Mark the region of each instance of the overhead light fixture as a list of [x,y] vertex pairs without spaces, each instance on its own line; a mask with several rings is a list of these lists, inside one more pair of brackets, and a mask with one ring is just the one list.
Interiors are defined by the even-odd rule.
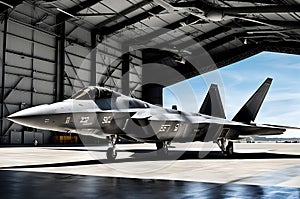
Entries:
[[79,19],[77,18],[79,17],[74,16],[74,15],[63,10],[59,8],[55,8],[58,9],[56,10],[67,15],[73,18]]
[[186,26],[188,25],[184,22],[180,22],[178,23],[182,26]]
[[174,61],[181,64],[185,64],[186,62],[187,61],[183,58],[179,59],[180,60],[175,59]]
[[247,38],[245,38],[243,43],[246,45],[248,43]]
[[14,8],[14,6],[5,2],[1,1],[0,0],[0,4],[6,5],[7,7]]

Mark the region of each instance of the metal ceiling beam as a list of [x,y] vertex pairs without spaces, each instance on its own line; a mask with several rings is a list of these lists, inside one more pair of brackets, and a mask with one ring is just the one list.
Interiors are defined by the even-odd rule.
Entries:
[[[213,37],[217,35],[228,31],[232,29],[233,28],[227,25],[225,26],[221,26],[212,30],[202,34],[196,37],[177,46],[175,47],[178,49],[184,49],[196,43],[198,43],[206,39],[212,38]],[[232,24],[231,22],[230,26]]]
[[[169,43],[172,43],[173,40],[170,42],[169,41],[161,43],[153,47],[156,48],[160,48],[167,47],[171,48],[175,47],[177,49],[184,49],[190,46],[200,42],[206,39],[208,39],[216,36],[225,32],[229,31],[234,28],[243,28],[257,26],[257,24],[250,22],[237,23],[236,21],[233,21],[212,30],[204,33],[198,36],[194,37],[191,36],[190,37],[191,39],[175,46],[171,46]],[[184,36],[187,37],[190,35],[188,35]],[[174,39],[175,41],[176,39],[176,38]]]
[[226,53],[222,52],[223,53],[212,54],[211,56],[214,61],[215,62],[217,67],[220,68],[231,64],[247,58],[259,53],[263,51],[264,50],[260,45],[252,44],[246,44],[248,45],[243,45],[239,47],[226,51]]
[[[237,23],[234,21],[222,26],[221,26],[208,32],[202,34],[196,37],[177,46],[175,47],[178,49],[184,49],[196,43],[198,43],[207,39],[212,38],[220,34],[228,31],[234,28],[245,28],[250,27],[257,26],[257,24],[253,22],[242,21],[238,23]],[[275,26],[286,28],[300,28],[300,26],[298,22],[288,21],[282,21],[268,20],[270,21],[265,21],[265,22]],[[209,45],[208,48],[214,47]],[[250,29],[248,32],[252,32]]]
[[181,2],[177,3],[171,3],[172,6],[177,7],[196,7],[201,10],[205,11],[214,9],[213,4],[209,3],[205,1],[196,1],[198,0],[194,1]]
[[[248,38],[246,37],[250,35],[248,35],[247,32],[238,32],[224,37],[213,42],[207,44],[202,47],[208,52],[218,47],[228,43],[237,39],[241,39]],[[259,36],[259,39],[262,39],[264,36],[265,38],[263,41],[267,39],[266,38],[276,38],[274,39],[278,38],[277,36],[273,35],[267,35],[264,34],[260,35],[256,35]],[[261,44],[257,44],[255,45],[259,45]],[[296,43],[295,41],[294,43]]]
[[284,20],[286,21],[274,20],[266,20],[258,19],[258,21],[268,24],[273,25],[271,26],[276,26],[284,28],[294,29],[298,29],[300,28],[300,24],[299,21],[288,21]]
[[[77,5],[65,10],[63,10],[67,13],[69,13],[75,16],[77,13],[98,3],[102,1],[103,0],[87,0],[83,2],[82,2]],[[65,21],[71,18],[71,16],[61,13],[60,12],[59,17],[62,18],[60,19]]]
[[148,34],[141,36],[137,38],[135,38],[135,43],[143,42],[148,41],[152,39],[168,32],[172,30],[174,30],[178,28],[182,27],[182,23],[192,23],[198,20],[199,18],[193,15],[190,15],[182,19],[180,19],[180,20],[167,25],[163,27],[158,29],[159,30],[154,30],[154,31]]
[[87,0],[83,2],[82,2],[77,5],[66,10],[64,10],[72,14],[76,14],[76,13],[92,6],[102,1],[103,0]]
[[76,13],[78,14],[74,14],[74,16],[79,16],[88,17],[86,16],[93,17],[105,16],[112,15],[117,15],[117,13]]
[[103,22],[98,23],[100,24],[95,25],[95,28],[101,28],[106,25],[121,18],[122,17],[136,10],[141,8],[146,5],[152,2],[152,0],[144,0],[146,1],[142,1],[122,11],[118,13],[116,13],[116,15],[103,21]]
[[126,20],[119,23],[115,25],[108,27],[97,28],[95,31],[100,35],[105,36],[111,34],[124,28],[127,26],[129,26],[141,21],[149,17],[153,16],[153,14],[157,14],[164,10],[165,9],[159,6],[157,6],[151,9],[146,12],[144,12]]
[[[200,1],[192,1],[194,2],[189,2],[173,3],[172,6],[179,7],[196,7],[206,12],[213,11],[219,11],[224,14],[249,14],[268,13],[285,13],[296,12],[300,12],[300,5],[278,5],[258,6],[254,6],[234,7],[216,7],[212,4],[205,3]],[[255,2],[258,3],[258,2],[259,1]]]
[[203,46],[203,47],[207,52],[211,51],[211,50],[228,43],[236,39],[237,39],[245,34],[246,33],[238,33],[230,35],[229,35],[217,40],[209,43]]
[[222,8],[217,8],[220,10],[225,14],[251,14],[270,13],[285,13],[296,12],[300,12],[300,5],[276,5],[274,6],[258,6],[240,7]]
[[[257,3],[268,4],[278,4],[278,0],[259,0],[259,2],[256,0],[242,0],[242,3],[243,2],[249,3],[253,3],[253,4]],[[223,1],[228,2],[237,2],[235,3],[241,2],[241,1],[241,0],[223,0]]]
[[3,0],[1,1],[4,3],[0,4],[0,13],[2,13],[6,11],[7,9],[12,8],[9,6],[15,7],[22,3],[24,0],[12,0],[14,1],[10,0],[11,1],[7,0]]
[[278,52],[292,54],[296,54],[300,55],[300,49],[299,42],[288,41],[274,42],[268,42],[264,41],[263,43],[262,41],[263,50],[265,51]]

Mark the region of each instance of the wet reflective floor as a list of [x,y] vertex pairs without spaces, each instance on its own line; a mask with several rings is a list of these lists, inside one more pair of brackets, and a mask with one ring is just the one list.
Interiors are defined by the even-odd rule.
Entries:
[[0,171],[0,198],[50,198],[118,198],[133,199],[137,198],[141,199],[154,198],[183,198],[187,199],[202,198],[286,198],[300,198],[300,188],[294,188],[274,186],[264,186],[248,185],[229,183],[224,184],[214,183],[191,182],[168,180],[148,180],[124,178],[117,178],[75,175],[63,174],[43,173],[16,171]]

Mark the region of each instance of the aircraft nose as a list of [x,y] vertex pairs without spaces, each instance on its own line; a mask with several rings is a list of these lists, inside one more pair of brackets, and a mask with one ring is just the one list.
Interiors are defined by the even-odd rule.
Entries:
[[30,108],[25,109],[17,112],[8,116],[9,119],[12,119],[22,117],[26,117],[42,115],[48,114],[52,114],[53,110],[52,109],[49,105],[39,105],[41,106],[37,106]]
[[38,106],[22,110],[8,116],[7,119],[18,124],[31,127],[36,128],[40,127],[41,123],[41,118],[46,115],[50,115],[54,113],[54,112],[53,108],[49,105],[41,105],[39,106]]

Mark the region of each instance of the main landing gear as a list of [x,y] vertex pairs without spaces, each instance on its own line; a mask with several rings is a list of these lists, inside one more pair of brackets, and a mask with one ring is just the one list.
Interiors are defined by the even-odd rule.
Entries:
[[167,157],[168,155],[168,144],[170,143],[166,142],[157,142],[156,145],[157,149],[157,153],[158,157]]
[[107,138],[109,142],[109,147],[108,147],[106,155],[108,160],[111,161],[115,160],[117,156],[116,145],[117,140],[117,136],[113,135],[109,136],[107,136]]
[[218,138],[217,143],[220,148],[222,151],[224,155],[229,157],[234,155],[234,148],[233,143],[232,141],[228,141],[226,138],[222,137],[220,138]]

